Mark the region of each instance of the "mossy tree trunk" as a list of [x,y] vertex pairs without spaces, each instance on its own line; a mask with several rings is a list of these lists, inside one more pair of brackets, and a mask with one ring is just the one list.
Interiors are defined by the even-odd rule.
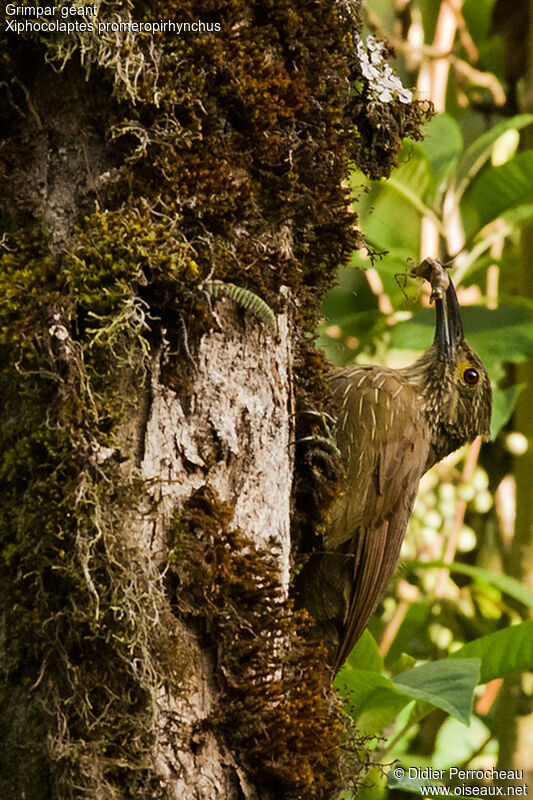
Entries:
[[297,561],[298,530],[324,522],[327,505],[308,484],[297,495],[291,442],[295,411],[324,405],[324,361],[312,346],[322,295],[358,240],[345,182],[350,157],[376,174],[389,172],[403,135],[417,135],[422,113],[415,103],[378,103],[376,89],[361,74],[355,48],[359,26],[355,4],[288,2],[159,3],[155,0],[126,10],[122,3],[97,5],[98,21],[202,20],[207,28],[179,35],[124,32],[2,32],[0,208],[2,214],[0,344],[3,409],[1,424],[1,709],[0,794],[15,800],[87,798],[237,798],[328,797],[337,781],[340,727],[320,649],[305,642],[305,621],[288,603],[290,566]]

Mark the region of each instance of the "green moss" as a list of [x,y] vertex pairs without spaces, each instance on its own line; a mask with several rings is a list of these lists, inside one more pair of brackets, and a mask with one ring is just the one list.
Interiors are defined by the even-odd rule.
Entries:
[[[199,282],[200,270],[195,258],[195,251],[183,237],[172,220],[156,221],[147,210],[132,209],[128,212],[99,212],[85,219],[83,225],[76,229],[77,242],[66,258],[65,271],[69,292],[75,304],[77,333],[87,340],[89,348],[99,347],[100,342],[129,327],[133,334],[132,338],[147,337],[149,331],[162,326],[167,328],[171,342],[175,343],[177,314],[186,309]],[[205,332],[209,326],[204,319],[196,320],[198,330]],[[149,349],[147,339],[144,344],[145,350]]]
[[283,598],[277,565],[270,552],[258,549],[238,531],[232,528],[233,509],[205,486],[193,495],[175,520],[169,562],[168,588],[181,618],[194,620],[207,644],[203,651],[212,653],[222,695],[211,723],[225,738],[231,751],[238,751],[240,761],[261,786],[276,792],[279,797],[304,798],[329,798],[338,782],[338,762],[342,729],[334,697],[328,688],[329,676],[320,646],[306,641],[307,622],[304,614],[294,612]]
[[[125,328],[102,336],[98,360],[92,353],[86,361],[81,341],[90,349],[94,330],[75,341],[69,332],[89,310],[86,292],[75,300],[72,271],[58,272],[46,251],[42,235],[20,234],[9,239],[7,250],[0,257],[5,302],[1,305],[2,353],[0,380],[4,405],[0,433],[0,478],[3,488],[0,516],[0,576],[8,636],[0,665],[0,697],[5,718],[10,716],[11,697],[23,688],[34,712],[26,729],[19,723],[11,728],[1,756],[3,781],[14,775],[22,751],[53,766],[48,776],[50,796],[73,797],[81,786],[89,795],[105,785],[121,786],[118,797],[139,797],[151,784],[151,751],[155,736],[152,717],[153,694],[163,679],[152,644],[153,615],[158,595],[158,577],[147,568],[132,573],[126,533],[138,488],[131,478],[125,478],[114,458],[101,463],[93,457],[103,445],[113,441],[113,431],[127,400],[117,392],[117,377],[128,371],[116,354],[131,339],[132,331]],[[21,772],[15,783],[19,793],[34,776]],[[133,385],[138,367],[130,364],[128,382]],[[115,370],[114,381],[104,380],[104,367]],[[93,291],[98,302],[109,293]],[[56,339],[53,326],[59,326],[63,337]],[[123,295],[113,299],[119,307]]]
[[57,303],[59,294],[55,264],[49,255],[44,233],[22,230],[10,238],[0,257],[0,290],[3,302],[0,308],[0,347],[4,359],[9,357],[10,349],[21,345],[25,356],[30,357],[30,342],[42,335],[49,309]]

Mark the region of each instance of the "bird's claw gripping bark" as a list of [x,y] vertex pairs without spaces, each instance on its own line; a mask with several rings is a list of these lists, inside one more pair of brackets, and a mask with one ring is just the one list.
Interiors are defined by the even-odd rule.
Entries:
[[336,422],[335,418],[325,412],[319,412],[311,410],[304,410],[292,416],[309,417],[321,433],[315,433],[296,439],[292,444],[297,445],[307,443],[314,445],[319,449],[336,458],[342,458],[339,448],[338,450],[335,432]]
[[295,441],[295,444],[307,443],[311,443],[315,445],[320,449],[335,457],[341,458],[341,453],[334,441],[320,436],[312,435],[310,436],[304,437]]

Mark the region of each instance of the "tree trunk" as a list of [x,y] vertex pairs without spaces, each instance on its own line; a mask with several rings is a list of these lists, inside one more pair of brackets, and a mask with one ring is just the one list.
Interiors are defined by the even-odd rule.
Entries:
[[[6,738],[0,753],[0,794],[17,800],[88,798],[326,798],[337,786],[341,728],[321,648],[305,639],[308,622],[287,599],[301,531],[323,523],[336,488],[328,485],[322,495],[309,482],[297,497],[292,445],[295,410],[321,407],[325,400],[324,360],[313,347],[321,297],[359,240],[345,180],[349,157],[376,174],[388,174],[404,135],[417,136],[424,110],[406,101],[378,102],[379,88],[362,75],[353,45],[358,35],[357,5],[325,2],[170,4],[153,1],[125,11],[122,4],[97,4],[75,31],[35,29],[35,19],[16,17],[21,29],[2,30],[0,208],[5,225],[0,254],[0,349],[3,410],[1,425],[1,581],[0,724]],[[174,19],[198,28],[159,35],[130,26]]]

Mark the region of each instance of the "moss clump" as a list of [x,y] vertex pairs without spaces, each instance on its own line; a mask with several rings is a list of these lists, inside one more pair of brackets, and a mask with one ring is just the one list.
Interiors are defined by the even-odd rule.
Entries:
[[[329,3],[317,3],[312,9],[303,0],[273,4],[267,0],[251,4],[242,0],[208,6],[197,1],[185,3],[141,3],[131,12],[136,19],[216,20],[221,26],[220,34],[163,37],[74,34],[43,39],[48,58],[66,70],[78,49],[87,68],[102,67],[120,101],[109,130],[115,141],[122,142],[126,158],[113,177],[113,199],[120,198],[130,210],[140,209],[143,201],[153,214],[179,224],[180,231],[194,248],[202,273],[251,289],[275,306],[280,284],[290,285],[298,294],[302,307],[311,308],[359,240],[347,188],[343,185],[353,128],[348,101],[350,73],[349,62],[353,61],[354,25]],[[99,9],[99,19],[129,18],[120,4],[104,4]],[[106,200],[106,186],[99,193]]]
[[338,761],[342,730],[334,696],[328,688],[329,678],[321,648],[304,640],[307,623],[304,614],[294,612],[284,600],[275,561],[269,552],[259,550],[231,526],[232,509],[205,487],[194,494],[175,520],[171,545],[168,585],[177,613],[189,623],[203,643],[203,651],[211,654],[222,694],[213,724],[225,738],[231,752],[238,752],[240,761],[261,786],[287,798],[329,798],[338,780]]
[[119,212],[98,212],[85,219],[83,225],[76,229],[77,240],[74,249],[66,256],[65,273],[71,295],[75,298],[77,331],[80,336],[89,336],[91,349],[97,347],[102,338],[102,329],[109,335],[116,330],[129,326],[138,334],[146,336],[145,349],[149,348],[148,340],[164,327],[171,351],[178,349],[178,314],[185,313],[191,334],[204,333],[215,324],[198,290],[201,275],[194,250],[169,218],[159,222],[145,209]]
[[[157,640],[153,620],[163,595],[155,569],[139,561],[134,571],[131,566],[137,552],[126,536],[139,488],[134,478],[122,472],[117,454],[100,456],[103,448],[114,444],[114,432],[125,407],[124,387],[137,381],[142,364],[125,366],[115,352],[126,351],[133,330],[88,329],[75,341],[70,332],[87,311],[86,298],[77,303],[72,289],[73,273],[53,271],[41,234],[10,237],[7,250],[0,257],[5,302],[0,311],[3,413],[0,428],[2,499],[0,514],[0,578],[7,636],[0,663],[0,700],[4,720],[16,720],[8,730],[2,754],[2,779],[13,797],[34,791],[35,772],[25,770],[26,758],[37,765],[49,764],[42,778],[42,793],[53,797],[155,797],[152,775],[154,735],[154,693],[165,680],[154,647]],[[97,333],[101,334],[99,358],[85,358],[82,342],[88,349]],[[105,377],[104,369],[114,371],[113,381]]]

